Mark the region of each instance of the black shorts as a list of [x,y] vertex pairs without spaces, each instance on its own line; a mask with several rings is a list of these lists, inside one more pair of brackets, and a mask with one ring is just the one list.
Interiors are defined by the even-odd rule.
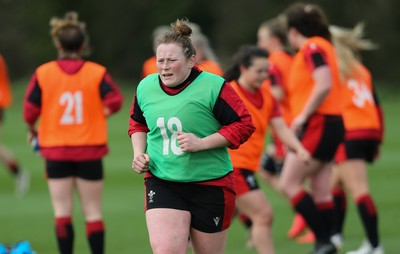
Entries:
[[255,176],[255,172],[250,170],[239,168],[234,168],[235,179],[236,183],[236,193],[237,197],[241,195],[245,194],[251,191],[256,190],[260,188],[256,177]]
[[205,185],[194,183],[189,183],[173,182],[160,179],[156,177],[145,178],[146,195],[145,198],[145,210],[157,208],[168,208],[180,210],[189,211],[191,215],[191,227],[202,232],[213,233],[222,231],[229,227],[233,214],[235,202],[235,193],[222,187]]
[[304,147],[309,151],[313,158],[323,161],[328,162],[332,161],[335,155],[337,149],[339,145],[344,139],[345,130],[344,127],[342,116],[330,115],[315,114],[310,117],[308,121],[304,127],[303,133],[300,139]]
[[76,177],[81,178],[87,180],[103,180],[103,167],[102,160],[100,158],[99,160],[76,162],[66,161],[62,161],[46,160],[46,168],[47,178],[51,179],[55,179],[71,177]]
[[335,162],[338,163],[348,160],[355,159],[360,159],[365,161],[371,163],[375,160],[379,153],[379,148],[380,140],[366,139],[364,140],[347,140],[340,145],[337,152],[335,156]]
[[283,161],[279,162],[278,161],[274,159],[274,157],[266,153],[263,156],[262,160],[261,165],[262,170],[266,171],[273,175],[280,175],[281,172],[283,167]]

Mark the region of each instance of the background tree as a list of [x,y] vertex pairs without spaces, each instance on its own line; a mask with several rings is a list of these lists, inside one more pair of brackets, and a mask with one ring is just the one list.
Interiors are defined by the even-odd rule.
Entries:
[[[56,54],[49,35],[49,21],[52,16],[62,16],[67,10],[77,10],[82,20],[86,21],[91,40],[92,54],[90,58],[107,66],[116,78],[137,81],[140,77],[141,64],[152,52],[151,34],[155,27],[162,24],[169,24],[177,18],[187,17],[190,21],[200,24],[225,69],[229,63],[232,55],[241,44],[256,42],[256,31],[261,22],[277,15],[295,1],[281,0],[218,0],[153,0],[141,1],[119,0],[114,1],[102,0],[60,0],[56,1],[42,0],[29,1],[25,0],[0,0],[0,51],[4,56],[8,64],[12,79],[26,77],[32,73],[34,66],[54,58]],[[395,0],[380,1],[376,0],[355,0],[351,1],[341,0],[306,1],[319,4],[326,12],[331,23],[339,26],[350,27],[363,20],[366,24],[367,36],[379,45],[379,50],[363,53],[364,62],[371,69],[375,79],[394,84],[397,75],[396,70],[400,70],[400,62],[396,60],[400,53],[398,42],[400,38],[400,18],[397,12],[400,6],[400,2]]]

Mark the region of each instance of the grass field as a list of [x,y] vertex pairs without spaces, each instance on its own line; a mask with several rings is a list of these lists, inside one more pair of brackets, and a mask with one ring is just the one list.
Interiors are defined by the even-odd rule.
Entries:
[[[52,209],[44,175],[44,167],[43,160],[35,154],[26,143],[26,129],[22,120],[22,99],[27,80],[22,80],[14,83],[13,89],[14,97],[14,102],[11,108],[6,111],[5,124],[2,137],[3,143],[10,147],[21,163],[30,173],[32,178],[31,189],[27,196],[21,199],[15,199],[13,181],[3,165],[0,165],[0,243],[11,244],[21,240],[28,240],[33,248],[39,254],[50,254],[57,253],[54,233]],[[143,184],[142,175],[138,175],[130,169],[132,157],[132,149],[127,133],[127,123],[130,103],[134,90],[134,84],[122,83],[125,97],[124,107],[119,113],[110,119],[109,126],[110,153],[105,159],[104,217],[107,229],[106,234],[106,243],[107,253],[151,253],[148,241],[143,209]],[[387,254],[395,254],[400,253],[400,224],[398,219],[400,212],[400,147],[399,90],[384,88],[378,88],[386,115],[386,136],[380,159],[369,169],[370,185],[373,195],[380,213],[379,222],[382,241]],[[285,236],[290,225],[293,213],[287,202],[263,185],[274,210],[275,218],[273,229],[276,254],[308,253],[312,245],[299,245]],[[356,248],[364,237],[363,231],[353,203],[349,201],[349,212],[346,220],[345,231],[345,244],[343,252]],[[253,250],[246,249],[247,234],[236,219],[230,229],[226,253],[230,254],[257,253]],[[77,198],[74,213],[75,241],[75,253],[89,253],[85,235],[84,223]]]

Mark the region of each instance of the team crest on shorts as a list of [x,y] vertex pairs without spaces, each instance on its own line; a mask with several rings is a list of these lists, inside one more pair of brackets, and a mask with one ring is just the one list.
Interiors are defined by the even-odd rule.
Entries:
[[152,203],[155,201],[153,199],[156,193],[157,192],[155,192],[152,190],[151,189],[147,195],[148,195],[148,203]]

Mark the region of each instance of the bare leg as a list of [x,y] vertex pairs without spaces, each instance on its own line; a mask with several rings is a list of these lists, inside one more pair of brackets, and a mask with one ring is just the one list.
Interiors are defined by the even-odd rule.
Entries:
[[223,254],[225,253],[225,249],[227,238],[227,230],[215,233],[207,233],[201,232],[192,228],[191,231],[191,237],[192,241],[193,251],[196,254],[211,254],[209,253],[218,254]]
[[[164,208],[158,208],[154,209],[146,210],[146,221],[152,250],[154,254],[186,254],[189,235],[191,216],[188,211]],[[193,249],[196,249],[195,244],[196,238],[192,235],[191,239],[192,241]],[[218,253],[216,252],[207,252],[210,253]]]
[[332,164],[330,163],[323,163],[325,164],[321,164],[321,166],[319,170],[313,174],[310,178],[310,185],[313,198],[316,204],[321,203],[328,202],[332,201],[332,197],[330,185],[329,186],[330,181]]
[[343,181],[345,186],[350,192],[353,199],[356,203],[358,210],[366,235],[368,238],[368,245],[364,246],[368,248],[370,253],[384,253],[380,243],[378,228],[378,211],[372,198],[369,191],[366,161],[359,159],[355,160],[348,160],[338,165],[341,178]]
[[355,200],[359,197],[364,194],[369,193],[368,180],[365,161],[361,160],[348,160],[338,165],[338,172],[341,180],[350,192],[353,199]]
[[[279,187],[285,195],[291,202],[297,212],[301,213],[309,226],[313,231],[317,239],[317,245],[320,243],[328,245],[327,247],[331,248],[330,243],[330,237],[328,227],[325,225],[322,213],[318,209],[312,197],[304,189],[304,182],[307,177],[311,177],[316,180],[314,181],[328,179],[329,174],[324,170],[326,164],[314,159],[307,164],[302,163],[295,153],[289,152],[286,158],[279,182]],[[325,184],[329,193],[329,181],[324,183],[314,182],[314,191],[318,191],[318,187],[322,189],[321,185]],[[322,200],[329,197],[329,194],[319,193],[313,193],[313,196],[315,196]]]
[[86,223],[86,233],[92,254],[100,254],[104,253],[105,237],[105,229],[104,224],[102,218],[102,209],[101,211],[103,184],[103,180],[88,180],[77,178],[77,188],[80,196],[81,206],[85,217]]
[[74,233],[72,222],[73,191],[74,183],[74,178],[70,177],[69,178],[55,179],[49,179],[48,184],[54,212],[55,216],[55,223],[56,235],[59,251],[61,253],[73,253]]
[[3,145],[0,145],[0,160],[7,164],[7,165],[15,162],[15,159],[11,152],[8,148]]
[[48,179],[48,185],[54,212],[55,218],[62,217],[71,217],[72,213],[73,200],[73,196],[74,178],[70,177],[69,178],[55,179]]
[[101,220],[102,218],[102,213],[101,206],[102,202],[103,180],[94,181],[81,179],[78,178],[76,182],[82,208],[85,218],[87,222]]
[[311,160],[307,165],[302,162],[293,152],[289,152],[286,157],[283,169],[279,179],[278,185],[280,190],[286,197],[290,199],[294,197],[298,192],[304,188],[303,186],[305,181],[307,177],[312,175],[320,169],[322,165],[319,161],[315,160]]
[[245,215],[250,218],[252,222],[251,231],[251,239],[259,254],[274,254],[274,248],[272,234],[272,222],[273,220],[272,209],[264,193],[260,190],[255,190],[247,193],[236,198],[236,206],[240,213]]
[[275,191],[277,191],[279,194],[280,192],[278,187],[279,177],[279,176],[275,174],[273,174],[269,172],[264,170],[260,170],[259,173],[260,176],[263,180],[265,182]]

